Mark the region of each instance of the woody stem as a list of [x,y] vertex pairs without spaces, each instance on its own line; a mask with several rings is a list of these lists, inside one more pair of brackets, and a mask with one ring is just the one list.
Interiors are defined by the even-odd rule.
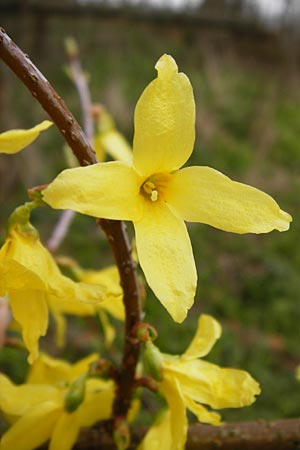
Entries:
[[[119,272],[124,294],[124,302],[126,314],[124,352],[120,370],[116,381],[117,385],[116,394],[113,410],[115,419],[121,416],[125,417],[128,411],[134,386],[135,373],[140,353],[140,344],[134,342],[132,331],[141,320],[141,311],[139,290],[135,264],[131,255],[131,251],[125,225],[123,222],[104,219],[98,220],[111,245]],[[94,152],[86,136],[78,123],[61,98],[53,88],[50,83],[18,46],[12,41],[3,28],[0,28],[0,56],[4,63],[16,74],[42,106],[52,119],[77,158],[81,166],[93,164],[97,162]]]

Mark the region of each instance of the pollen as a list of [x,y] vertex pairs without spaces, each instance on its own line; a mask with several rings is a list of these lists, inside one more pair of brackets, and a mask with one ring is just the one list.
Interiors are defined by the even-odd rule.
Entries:
[[150,177],[143,183],[141,187],[140,192],[146,199],[155,202],[164,198],[164,192],[168,183],[171,174],[165,173],[158,173],[160,174],[155,174]]
[[153,190],[151,193],[151,200],[153,201],[157,201],[158,197],[158,192],[157,190]]

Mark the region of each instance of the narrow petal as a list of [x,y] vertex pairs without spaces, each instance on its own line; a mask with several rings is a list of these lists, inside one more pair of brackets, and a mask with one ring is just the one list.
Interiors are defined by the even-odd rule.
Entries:
[[176,379],[171,376],[165,376],[162,382],[159,387],[161,392],[167,401],[170,411],[170,424],[172,440],[172,450],[182,450],[185,448],[185,444],[187,437],[188,422],[186,415],[186,409],[180,387]]
[[132,167],[121,162],[115,162],[101,163],[90,166],[65,170],[56,177],[43,192],[43,200],[53,208],[58,209],[71,209],[75,211],[95,217],[122,220],[134,220],[139,218],[141,212],[140,210],[139,193],[141,182],[139,177]]
[[240,407],[249,405],[255,401],[255,396],[261,392],[258,384],[246,371],[227,368],[221,368],[214,364],[201,360],[188,361],[181,358],[175,363],[169,363],[164,360],[164,370],[166,374],[170,373],[175,376],[180,385],[183,395],[187,396],[200,403],[207,404],[214,408]]
[[20,324],[22,331],[22,337],[25,345],[30,352],[28,360],[31,364],[38,356],[38,342],[40,337],[45,335],[48,327],[48,309],[45,298],[45,295],[43,291],[38,291],[33,289],[29,289],[26,291],[19,290],[15,291],[11,290],[9,294],[9,299],[13,315],[16,321]]
[[134,223],[136,234],[136,244],[139,261],[149,285],[155,294],[176,322],[181,322],[185,319],[188,310],[193,304],[196,287],[197,275],[190,240],[184,222],[173,215],[163,203],[151,203],[145,200],[145,209],[142,220]]
[[142,94],[136,106],[135,113],[135,128],[133,157],[134,165],[138,172],[146,176],[161,172],[169,172],[177,169],[183,165],[192,153],[195,136],[195,105],[192,87],[186,75],[178,72],[178,68],[173,58],[165,54],[159,60],[155,66],[158,72],[157,78],[150,83]]
[[57,346],[57,347],[61,348],[65,346],[66,341],[65,337],[66,337],[67,324],[66,319],[62,313],[56,310],[51,309],[51,312],[54,320],[55,326],[55,342]]
[[106,153],[108,154],[115,160],[126,162],[131,164],[132,162],[133,156],[131,148],[123,136],[116,130],[112,130],[103,134],[101,138],[101,141]]
[[70,414],[66,412],[62,413],[58,420],[57,420],[52,434],[50,443],[49,450],[70,450],[73,446],[77,439],[79,432],[80,428],[78,422],[76,411],[74,413]]
[[36,405],[49,400],[55,399],[57,395],[57,390],[55,387],[43,384],[32,385],[28,384],[16,385],[11,382],[9,378],[2,374],[0,374],[0,409],[7,415],[19,416],[24,415],[26,411]]
[[101,323],[103,331],[105,344],[107,348],[109,348],[114,340],[115,339],[116,331],[114,327],[112,326],[106,313],[103,309],[99,308],[98,313],[99,319]]
[[215,343],[219,339],[221,335],[221,327],[219,323],[212,317],[208,315],[201,315],[198,320],[198,325],[196,333],[191,343],[185,352],[182,356],[185,359],[194,359],[202,357],[208,354]]
[[160,413],[158,417],[148,431],[145,436],[143,440],[137,449],[138,450],[173,450],[172,434],[171,429],[171,414],[169,408],[162,413]]
[[187,408],[197,417],[200,422],[215,425],[220,425],[221,423],[221,418],[219,414],[214,412],[210,411],[202,405],[193,401],[190,397],[186,396],[184,396],[184,400]]
[[205,223],[225,231],[240,233],[266,233],[275,229],[281,231],[287,230],[292,219],[290,215],[281,210],[276,202],[267,194],[253,187],[233,181],[221,173],[208,167],[188,167],[173,174],[170,180],[166,194],[166,200],[174,209],[179,216],[188,221]]
[[112,406],[114,398],[115,392],[115,385],[110,381],[105,381],[98,379],[89,379],[86,384],[86,393],[84,402],[80,406],[77,411],[78,417],[78,423],[83,427],[87,427],[91,426],[96,422],[100,420],[105,420],[110,418],[112,413]]
[[106,295],[105,293],[104,299],[98,307],[107,311],[114,317],[120,320],[124,320],[125,316],[123,301],[123,291],[120,284],[120,278],[118,270],[116,266],[114,265],[101,270],[93,271],[95,270],[83,270],[78,274],[78,278],[82,281],[86,283],[95,283],[104,286],[106,290]]
[[57,404],[49,401],[49,402],[40,403],[33,408],[25,415],[15,422],[3,436],[1,440],[1,450],[31,450],[39,447],[50,438],[52,431],[61,411]]
[[52,124],[52,122],[45,120],[31,129],[23,130],[22,129],[6,131],[6,132],[0,134],[0,153],[14,154],[18,152],[31,143],[37,138],[41,131],[48,129]]
[[94,353],[80,360],[72,365],[64,360],[62,359],[53,358],[45,354],[41,353],[38,358],[32,366],[27,379],[27,383],[33,384],[34,383],[43,383],[56,385],[63,381],[72,383],[71,382],[81,375],[88,371],[90,363],[98,359],[98,354]]

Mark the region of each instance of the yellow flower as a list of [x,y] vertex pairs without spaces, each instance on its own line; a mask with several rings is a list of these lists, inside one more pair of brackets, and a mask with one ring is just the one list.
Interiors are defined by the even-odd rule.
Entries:
[[31,143],[39,136],[40,132],[49,128],[52,124],[52,122],[46,120],[30,129],[24,130],[20,129],[7,131],[0,134],[0,153],[14,154],[18,152]]
[[51,311],[54,316],[57,326],[57,343],[60,347],[64,344],[64,340],[66,324],[64,314],[70,314],[84,317],[98,314],[103,327],[106,344],[110,346],[115,336],[115,328],[111,325],[106,313],[108,313],[115,318],[123,321],[125,318],[125,312],[123,302],[123,291],[120,285],[120,279],[118,270],[116,266],[111,266],[101,270],[84,270],[73,260],[69,258],[61,257],[58,260],[59,264],[69,268],[77,279],[82,282],[89,284],[96,284],[104,287],[105,291],[105,295],[100,304],[91,304],[75,301],[62,302],[57,298],[51,298]]
[[66,411],[66,397],[75,380],[87,373],[90,363],[98,359],[98,355],[94,354],[72,365],[64,361],[55,359],[42,355],[34,363],[26,384],[15,386],[5,375],[0,375],[0,407],[6,416],[11,419],[12,424],[8,431],[3,435],[0,446],[1,450],[30,450],[38,447],[50,439],[49,450],[68,450],[72,448],[76,441],[81,427],[89,427],[98,421],[108,419],[111,415],[112,405],[114,394],[114,384],[110,381],[105,381],[98,379],[87,379],[85,386],[85,394],[79,399],[77,408],[72,412]]
[[[260,393],[259,385],[246,371],[228,368],[221,368],[214,364],[199,359],[207,354],[221,335],[221,325],[209,315],[202,315],[199,319],[196,333],[191,343],[182,356],[161,355],[162,377],[159,383],[159,389],[167,401],[169,409],[162,421],[157,424],[149,431],[152,435],[152,439],[146,438],[140,450],[159,450],[159,442],[158,433],[164,433],[166,444],[163,450],[183,450],[186,440],[188,424],[186,414],[186,409],[190,410],[197,417],[199,421],[216,425],[220,424],[221,418],[216,412],[208,410],[204,405],[217,409],[242,407],[249,405],[255,401],[255,396]],[[157,444],[153,445],[156,439]]]
[[43,192],[43,200],[55,209],[70,209],[97,217],[133,221],[135,229],[138,258],[149,285],[176,322],[182,322],[193,303],[197,279],[197,275],[190,241],[184,221],[202,222],[227,231],[239,233],[265,233],[275,229],[282,231],[289,229],[290,215],[282,211],[274,200],[268,195],[252,187],[231,180],[216,170],[206,167],[190,167],[179,170],[192,153],[195,134],[195,107],[192,87],[186,75],[178,72],[177,65],[171,56],[163,55],[155,65],[159,75],[145,90],[138,101],[135,112],[135,130],[132,165],[117,161],[97,164],[63,171]]
[[[168,409],[159,414],[159,416],[146,434],[141,444],[139,445],[137,450],[183,450],[182,443],[174,444],[172,437],[171,421],[171,417],[170,410]],[[182,428],[183,424],[180,425]],[[172,446],[175,445],[175,447]]]
[[[69,302],[73,304],[86,301],[95,303],[102,300],[104,292],[103,286],[81,283],[77,283],[63,275],[61,273],[51,255],[39,240],[38,233],[25,217],[25,222],[11,224],[6,241],[0,250],[0,297],[8,294],[9,300],[14,318],[21,326],[24,343],[30,353],[28,362],[32,362],[38,357],[38,341],[40,337],[46,334],[48,323],[48,306],[60,301],[61,307]],[[26,205],[20,208],[26,209]]]

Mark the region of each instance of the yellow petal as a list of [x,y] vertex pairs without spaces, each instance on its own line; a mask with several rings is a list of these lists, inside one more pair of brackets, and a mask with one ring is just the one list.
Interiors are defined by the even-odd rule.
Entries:
[[184,396],[187,396],[200,403],[207,404],[214,408],[240,407],[249,405],[255,401],[255,396],[261,392],[258,383],[246,372],[241,370],[226,368],[221,368],[214,364],[201,360],[188,361],[181,358],[175,363],[164,361],[164,370],[166,374],[171,373],[177,380]]
[[37,448],[49,439],[55,424],[60,414],[61,410],[55,402],[49,402],[40,403],[34,407],[25,415],[15,422],[12,426],[3,436],[1,440],[1,450],[31,450]]
[[134,223],[136,234],[136,244],[139,261],[149,285],[157,297],[167,310],[176,322],[181,322],[185,319],[188,309],[193,305],[197,279],[197,275],[190,240],[184,222],[173,215],[165,204],[145,201],[145,209],[142,221]]
[[55,333],[55,339],[56,345],[60,348],[64,347],[65,343],[65,339],[67,326],[66,320],[64,316],[61,312],[51,309],[51,311],[55,324],[56,328]]
[[219,414],[211,411],[209,411],[202,405],[193,401],[190,397],[186,396],[184,396],[184,401],[187,408],[197,417],[200,422],[215,425],[220,425],[221,423],[221,418]]
[[108,318],[106,313],[100,308],[99,307],[98,312],[99,318],[103,329],[105,344],[108,347],[110,347],[114,339],[116,334],[115,329],[111,324]]
[[91,363],[96,361],[99,359],[99,355],[96,353],[91,353],[91,354],[81,359],[75,363],[71,365],[70,374],[70,380],[72,381],[79,377],[81,375],[87,372]]
[[172,440],[172,445],[171,449],[178,450],[182,450],[184,449],[187,436],[188,421],[186,415],[186,409],[180,387],[176,379],[171,376],[164,376],[163,380],[160,384],[159,388],[161,392],[166,399],[170,410],[170,425]]
[[44,291],[39,291],[32,289],[27,290],[18,290],[9,292],[9,299],[13,316],[20,325],[22,330],[22,337],[25,345],[30,352],[28,360],[31,364],[38,356],[38,342],[40,337],[46,335],[48,324],[48,308],[46,302]]
[[30,369],[26,382],[30,384],[49,384],[58,385],[62,381],[69,381],[70,364],[63,360],[53,358],[43,353],[40,353],[38,358],[33,364]]
[[104,286],[106,291],[103,301],[98,306],[98,308],[104,309],[108,312],[114,317],[120,320],[124,320],[125,316],[123,301],[123,291],[120,284],[120,278],[118,270],[116,266],[111,266],[104,269],[96,271],[92,270],[82,270],[78,275],[79,279],[84,282],[93,284],[94,283]]
[[162,413],[158,417],[148,431],[140,445],[139,445],[137,450],[173,450],[173,446],[171,428],[171,414],[169,408]]
[[168,186],[168,190],[165,194],[167,202],[172,206],[179,216],[188,221],[205,223],[225,231],[240,233],[266,233],[275,229],[281,231],[287,230],[292,219],[290,215],[281,210],[278,205],[270,196],[259,190],[247,185],[233,181],[221,173],[208,167],[190,167],[181,170],[172,175]]
[[48,129],[52,124],[52,122],[46,120],[30,129],[24,130],[20,129],[16,130],[11,130],[0,134],[0,153],[4,153],[11,154],[18,152],[31,143],[37,138],[41,131]]
[[96,422],[100,420],[105,420],[110,418],[112,413],[112,406],[114,398],[115,390],[114,384],[110,381],[105,381],[98,379],[88,379],[86,385],[86,393],[84,402],[80,406],[77,411],[78,417],[78,423],[83,427],[87,427],[91,426]]
[[185,163],[192,152],[195,138],[195,106],[192,87],[186,75],[178,72],[178,68],[173,58],[165,54],[158,60],[156,67],[158,74],[157,78],[148,85],[142,94],[136,106],[134,119],[135,123],[134,148],[133,153],[134,165],[138,172],[146,176],[161,172],[169,172],[177,169]]
[[201,315],[198,320],[198,325],[196,333],[191,343],[187,349],[182,356],[185,359],[195,359],[204,356],[208,354],[215,343],[221,336],[221,327],[219,323],[212,317],[208,315]]
[[133,155],[131,148],[123,136],[119,132],[115,130],[110,131],[105,133],[101,136],[101,142],[106,153],[110,155],[114,160],[122,161],[127,163],[132,164]]
[[9,415],[20,416],[25,414],[27,410],[40,403],[50,400],[55,400],[57,397],[57,389],[51,386],[41,384],[31,385],[27,384],[17,385],[13,384],[6,375],[0,374],[0,408],[5,414]]
[[71,209],[78,212],[96,217],[120,220],[131,220],[138,219],[141,213],[141,207],[139,199],[139,194],[141,182],[140,178],[132,168],[124,163],[116,161],[115,162],[101,163],[90,166],[64,170],[43,192],[43,200],[52,207],[58,209]]
[[88,371],[90,363],[98,359],[98,354],[94,353],[84,358],[73,364],[66,362],[65,360],[53,358],[45,354],[41,353],[38,358],[32,366],[27,379],[27,383],[39,383],[59,385],[62,381],[70,383],[80,376]]
[[71,450],[78,437],[79,432],[80,428],[78,422],[76,411],[71,414],[65,412],[60,416],[56,422],[52,435],[49,447],[49,450]]
[[35,273],[28,268],[17,261],[13,259],[9,258],[5,258],[5,260],[0,261],[0,291],[3,292],[3,295],[11,290],[23,290],[32,289],[33,285],[37,290],[44,291],[45,289],[45,282]]

